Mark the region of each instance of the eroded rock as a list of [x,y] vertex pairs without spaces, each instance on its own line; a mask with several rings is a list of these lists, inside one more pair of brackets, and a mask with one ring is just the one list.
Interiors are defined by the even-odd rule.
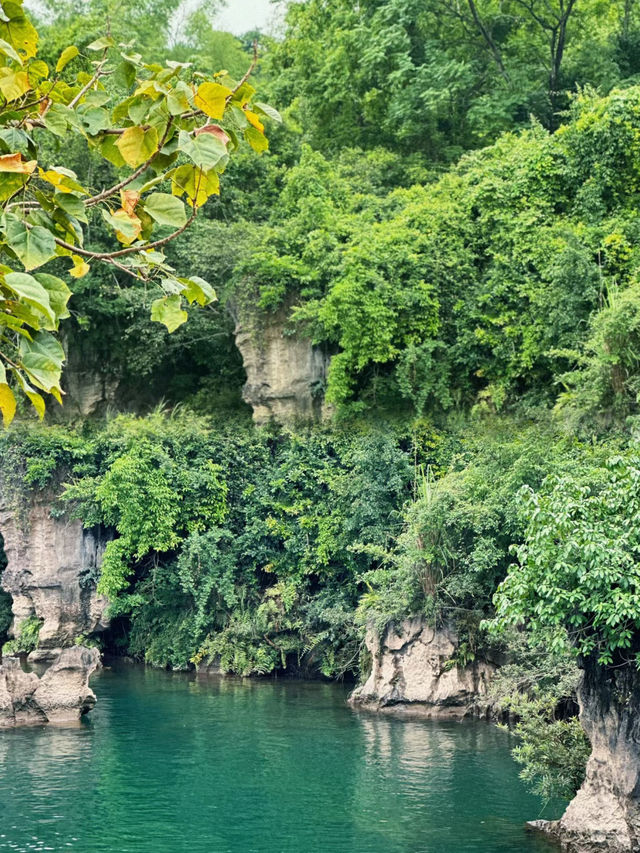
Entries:
[[287,320],[291,306],[284,306],[278,311],[270,314],[246,315],[237,324],[235,332],[235,342],[242,356],[247,378],[243,391],[243,399],[252,407],[254,422],[261,424],[271,421],[285,423],[297,420],[311,420],[320,418],[323,413],[323,393],[329,361],[328,355],[320,348],[312,345],[310,339],[287,333]]
[[489,683],[496,669],[494,665],[485,661],[476,661],[463,667],[453,664],[459,640],[451,628],[434,629],[422,617],[404,620],[398,628],[388,627],[381,639],[373,629],[367,632],[366,644],[373,658],[372,671],[365,684],[355,690],[349,700],[353,706],[376,710],[411,712],[421,716],[459,718],[472,714],[485,713],[489,705],[487,696]]
[[566,853],[634,853],[640,850],[640,673],[631,665],[608,670],[587,661],[578,693],[581,721],[592,747],[584,783],[560,820],[555,822],[535,821],[534,828],[545,831],[560,840]]
[[89,679],[101,661],[98,649],[76,646],[62,650],[57,659],[40,678],[36,673],[24,673],[17,657],[4,658],[0,667],[0,726],[5,727],[33,724],[74,722],[94,707],[97,698],[89,686]]
[[0,486],[0,532],[3,536],[7,565],[2,575],[2,588],[12,596],[14,619],[12,629],[14,636],[22,621],[33,615],[42,620],[38,646],[45,651],[70,645],[77,636],[103,630],[108,625],[104,614],[108,601],[96,594],[94,581],[107,541],[103,531],[84,529],[80,521],[51,516],[52,496],[39,492],[19,515],[8,501],[6,490]]

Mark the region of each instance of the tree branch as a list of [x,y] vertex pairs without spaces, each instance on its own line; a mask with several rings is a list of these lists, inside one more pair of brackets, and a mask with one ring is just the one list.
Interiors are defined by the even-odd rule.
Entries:
[[85,258],[93,260],[99,260],[110,261],[113,259],[162,247],[183,233],[191,224],[197,216],[198,208],[194,205],[192,214],[187,220],[184,225],[166,237],[151,243],[140,246],[131,246],[112,252],[92,252],[70,244],[58,238],[54,238],[57,245]]
[[169,117],[168,123],[162,138],[158,144],[157,150],[152,155],[152,156],[139,167],[128,177],[115,185],[86,200],[85,207],[91,207],[112,196],[132,182],[144,172],[158,156],[167,140],[172,124],[173,118]]
[[107,49],[105,49],[102,58],[99,63],[93,76],[82,88],[67,106],[72,109],[76,106],[79,101],[98,80],[103,75],[102,70],[107,60]]

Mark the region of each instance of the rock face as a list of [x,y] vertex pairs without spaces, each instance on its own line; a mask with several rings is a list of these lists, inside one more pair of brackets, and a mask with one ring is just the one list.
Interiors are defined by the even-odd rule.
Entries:
[[63,385],[65,393],[64,406],[52,409],[52,413],[58,420],[66,420],[80,417],[84,418],[104,414],[106,410],[115,405],[119,383],[118,379],[104,372],[99,366],[107,363],[87,347],[82,345],[82,333],[76,330],[73,337],[64,336],[62,342],[66,353],[67,359],[63,376]]
[[488,685],[496,667],[488,662],[475,662],[464,667],[450,665],[459,644],[455,633],[449,628],[437,629],[429,626],[422,617],[405,620],[396,630],[389,626],[381,639],[371,630],[367,633],[366,644],[373,657],[372,671],[366,683],[354,691],[349,700],[352,706],[375,710],[396,710],[430,717],[455,718],[485,712],[489,704],[487,697]]
[[312,420],[322,417],[322,401],[329,358],[321,349],[312,345],[310,340],[286,333],[286,326],[290,305],[274,313],[243,317],[236,326],[235,335],[236,344],[242,356],[247,378],[243,391],[243,399],[252,407],[254,421],[259,424],[275,421],[281,423],[297,420]]
[[640,850],[640,673],[631,665],[615,670],[607,670],[587,661],[578,695],[580,706],[580,719],[592,746],[592,753],[587,765],[585,781],[561,819],[555,822],[536,821],[534,826],[556,837],[568,853],[633,853]]
[[54,664],[39,678],[37,674],[23,672],[18,657],[5,658],[0,666],[0,726],[5,727],[33,724],[73,722],[92,709],[96,700],[95,695],[89,687],[89,678],[99,665],[100,657],[97,649],[77,646],[63,650]]
[[51,499],[45,494],[38,494],[21,517],[1,498],[6,492],[0,483],[0,532],[3,536],[7,565],[2,575],[2,588],[13,597],[13,633],[24,619],[35,615],[43,621],[39,637],[39,645],[43,650],[57,649],[70,645],[78,635],[102,630],[107,626],[104,616],[107,600],[95,593],[95,583],[91,579],[100,563],[107,539],[101,531],[84,529],[80,521],[51,517]]

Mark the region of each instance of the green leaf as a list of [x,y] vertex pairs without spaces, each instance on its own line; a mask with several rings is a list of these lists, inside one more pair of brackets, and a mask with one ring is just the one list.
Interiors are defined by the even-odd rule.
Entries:
[[192,137],[184,131],[180,131],[178,141],[178,147],[193,163],[206,171],[214,168],[224,160],[228,156],[226,147],[221,140],[212,134],[201,134],[195,137]]
[[254,151],[261,153],[269,149],[269,144],[267,138],[258,130],[252,126],[250,126],[245,129],[244,134],[245,139]]
[[202,306],[209,304],[217,299],[216,293],[213,287],[207,282],[199,276],[193,276],[189,278],[181,278],[177,280],[184,286],[182,292],[185,297],[190,303],[197,302]]
[[0,38],[0,53],[2,53],[21,65],[23,64],[22,60],[20,56],[13,46],[3,39]]
[[167,107],[171,115],[179,115],[189,110],[190,106],[189,98],[192,92],[184,81],[177,81],[174,87],[167,96],[166,101]]
[[6,285],[18,296],[30,305],[34,306],[37,310],[41,312],[55,325],[56,321],[56,317],[51,307],[48,292],[43,285],[32,276],[26,273],[14,272],[5,275],[4,280]]
[[87,50],[98,51],[102,50],[115,46],[115,42],[113,38],[109,36],[105,36],[96,40],[88,45]]
[[79,51],[77,47],[72,45],[64,49],[59,58],[56,64],[56,68],[55,69],[57,73],[61,72],[66,66],[70,62],[79,55]]
[[61,367],[54,362],[45,355],[37,352],[26,352],[22,358],[22,365],[31,380],[39,387],[48,392],[52,389],[59,387],[61,375]]
[[79,220],[86,223],[88,222],[85,206],[81,199],[74,195],[65,193],[55,192],[53,198],[55,205],[61,208],[69,215],[74,217]]
[[254,102],[252,106],[257,111],[279,123],[282,123],[282,118],[279,112],[273,107],[265,103],[259,102]]
[[76,119],[74,113],[65,106],[61,104],[53,103],[42,117],[46,128],[56,135],[61,137],[65,135],[69,126],[76,123]]
[[126,165],[125,161],[117,145],[116,138],[112,135],[105,135],[98,143],[98,148],[102,157],[117,167],[120,168]]
[[56,245],[53,235],[47,230],[40,226],[28,227],[16,217],[6,216],[5,238],[8,245],[15,253],[23,264],[26,270],[36,269],[56,256]]
[[155,192],[145,199],[144,207],[147,212],[158,224],[179,228],[185,225],[187,221],[187,217],[184,204],[181,200],[170,194],[158,192]]
[[53,335],[47,332],[40,331],[35,334],[30,341],[26,340],[21,341],[20,346],[21,354],[34,353],[44,356],[53,364],[58,368],[61,368],[66,356],[63,348],[58,339]]
[[188,319],[188,315],[186,311],[181,308],[181,298],[179,294],[174,294],[157,299],[152,303],[151,314],[151,320],[164,324],[170,333],[174,331]]
[[64,281],[56,276],[45,273],[36,273],[34,277],[42,286],[46,291],[48,295],[51,308],[58,319],[64,319],[70,316],[67,306],[68,301],[72,294],[70,290]]
[[0,139],[7,146],[9,153],[19,152],[24,155],[30,155],[30,147],[32,144],[30,137],[21,129],[13,127],[9,127],[0,129]]
[[95,135],[104,130],[110,129],[112,125],[110,115],[108,111],[101,107],[92,107],[78,114],[81,121],[83,130],[89,135]]

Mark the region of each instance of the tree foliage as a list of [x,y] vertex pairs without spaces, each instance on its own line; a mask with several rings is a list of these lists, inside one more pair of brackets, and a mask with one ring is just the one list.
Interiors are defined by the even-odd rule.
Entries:
[[606,464],[581,477],[568,473],[548,479],[539,493],[527,488],[520,495],[528,522],[524,540],[517,550],[518,564],[513,566],[495,596],[497,626],[525,623],[534,636],[551,631],[551,649],[562,650],[569,646],[583,657],[595,657],[601,666],[632,660],[637,653],[640,627],[640,576],[638,571],[640,492],[640,467],[636,453],[631,452],[612,457]]
[[[106,262],[156,290],[150,316],[172,332],[187,319],[187,306],[210,304],[216,297],[213,289],[202,277],[183,277],[166,260],[163,247],[186,230],[210,196],[219,194],[220,175],[242,139],[259,153],[268,147],[261,118],[278,116],[272,108],[254,101],[255,91],[244,76],[237,82],[225,71],[208,79],[186,64],[168,60],[164,65],[149,63],[107,34],[80,49],[74,44],[63,49],[53,68],[37,57],[38,34],[19,3],[6,2],[0,20],[0,91],[4,99],[0,108],[0,203],[2,207],[0,238],[2,287],[0,386],[0,406],[6,424],[15,416],[15,385],[27,395],[42,418],[45,405],[41,390],[61,401],[60,375],[65,353],[55,335],[61,321],[70,315],[67,306],[71,291],[63,279],[41,269],[54,261],[58,272],[67,260],[67,275],[81,279],[95,262]],[[55,160],[67,138],[79,137],[115,169],[113,181],[99,190]],[[85,245],[89,222],[100,214],[118,248],[103,250]],[[104,84],[115,73],[113,86]]]

